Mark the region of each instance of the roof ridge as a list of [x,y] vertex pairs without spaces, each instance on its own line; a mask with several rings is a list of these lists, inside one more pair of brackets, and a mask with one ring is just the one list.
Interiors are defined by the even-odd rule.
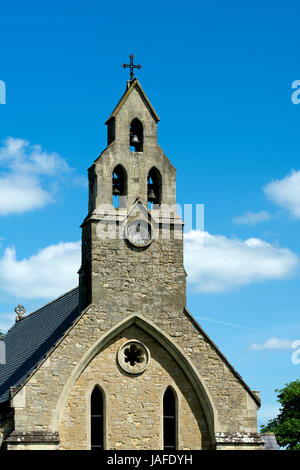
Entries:
[[[38,312],[44,308],[52,304],[65,296],[69,294],[75,290],[79,288],[79,286],[75,287],[76,288],[71,289],[58,297],[47,303],[41,307],[37,309],[25,316],[20,319],[17,323],[26,319],[34,314]],[[16,324],[16,323],[10,328],[11,330]]]

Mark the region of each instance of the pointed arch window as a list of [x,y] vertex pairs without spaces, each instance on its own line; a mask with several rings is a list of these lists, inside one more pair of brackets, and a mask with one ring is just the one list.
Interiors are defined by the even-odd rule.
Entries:
[[155,205],[160,205],[161,203],[162,185],[162,180],[161,175],[159,171],[156,167],[152,167],[149,172],[147,178],[147,184],[148,204],[148,208],[150,209]]
[[97,385],[93,391],[91,397],[91,450],[104,450],[104,404],[103,393]]
[[112,181],[113,206],[116,208],[122,208],[126,207],[127,185],[127,174],[125,168],[120,164],[115,167],[113,172]]
[[168,387],[164,395],[163,400],[163,442],[164,450],[172,450],[176,449],[176,429],[177,425],[176,408],[176,400],[175,395],[172,389]]
[[141,122],[138,118],[136,118],[132,120],[130,127],[130,150],[132,151],[139,152],[143,152],[143,126]]

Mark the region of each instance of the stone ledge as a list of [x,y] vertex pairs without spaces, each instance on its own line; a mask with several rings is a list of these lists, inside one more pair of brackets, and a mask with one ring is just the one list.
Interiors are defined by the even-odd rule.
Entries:
[[57,432],[40,431],[24,432],[13,431],[5,440],[4,442],[7,443],[54,443],[59,444],[59,436]]
[[224,433],[220,432],[215,434],[216,442],[217,445],[230,445],[234,444],[235,445],[264,445],[264,441],[262,439],[260,434],[247,432],[245,433]]

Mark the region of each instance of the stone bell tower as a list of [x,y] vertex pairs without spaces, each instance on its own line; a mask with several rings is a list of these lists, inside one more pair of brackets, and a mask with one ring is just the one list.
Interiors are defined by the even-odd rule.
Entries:
[[[185,304],[185,281],[186,275],[183,264],[183,243],[182,239],[183,223],[176,213],[176,171],[157,143],[157,125],[159,118],[136,78],[127,82],[126,91],[106,122],[107,128],[107,147],[89,169],[89,212],[82,226],[82,266],[80,270],[80,303],[83,308],[91,303],[100,305],[111,312],[121,310],[124,314],[150,311],[154,305],[161,310],[170,312],[174,315],[183,311]],[[116,228],[113,236],[105,236],[105,229],[111,234],[112,227]]]
[[[79,272],[80,278],[79,292],[76,288],[17,322],[5,337],[8,356],[7,366],[0,369],[0,443],[10,449],[123,450],[260,449],[264,445],[257,431],[257,411],[260,405],[259,393],[251,390],[186,308],[186,275],[183,263],[183,222],[176,213],[175,170],[157,143],[157,124],[159,119],[138,81],[131,77],[124,94],[107,121],[108,145],[89,170],[89,211],[82,225],[82,264]],[[14,353],[22,343],[22,355]]]

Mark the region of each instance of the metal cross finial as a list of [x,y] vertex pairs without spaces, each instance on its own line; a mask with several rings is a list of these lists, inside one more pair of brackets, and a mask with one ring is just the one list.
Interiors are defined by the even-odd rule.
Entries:
[[134,65],[133,62],[134,57],[133,54],[130,54],[130,64],[122,64],[123,68],[130,68],[130,80],[132,81],[134,78],[134,68],[140,69],[143,67],[140,65]]

